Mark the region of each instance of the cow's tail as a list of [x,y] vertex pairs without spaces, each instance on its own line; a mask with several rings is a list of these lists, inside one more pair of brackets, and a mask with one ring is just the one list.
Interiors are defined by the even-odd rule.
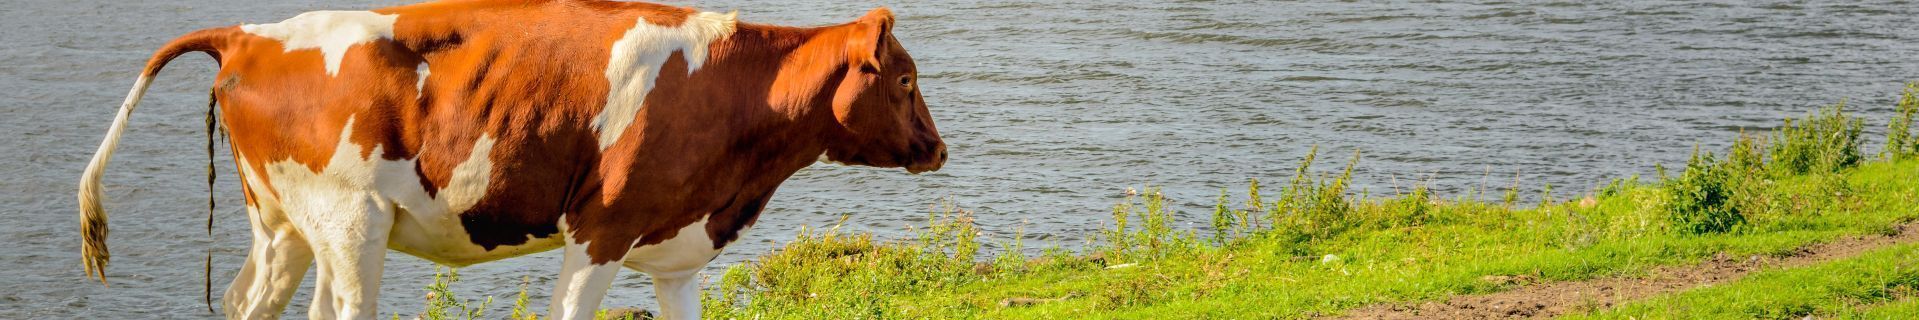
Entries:
[[164,45],[151,56],[119,110],[104,139],[86,168],[79,182],[78,197],[81,233],[83,240],[82,253],[83,265],[89,277],[95,277],[106,285],[105,269],[110,257],[106,244],[108,232],[107,215],[101,204],[102,200],[101,176],[124,132],[131,114],[150,84],[154,76],[172,59],[189,52],[206,52],[218,62],[220,58],[219,50],[236,31],[238,27],[226,27],[200,30],[181,36]]

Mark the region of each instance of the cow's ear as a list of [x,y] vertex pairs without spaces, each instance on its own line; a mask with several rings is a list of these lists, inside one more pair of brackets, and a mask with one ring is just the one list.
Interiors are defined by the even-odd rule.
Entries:
[[869,71],[874,72],[880,71],[882,66],[879,58],[880,50],[894,23],[894,17],[891,11],[883,6],[872,10],[851,25],[854,29],[849,37],[847,46],[849,63]]

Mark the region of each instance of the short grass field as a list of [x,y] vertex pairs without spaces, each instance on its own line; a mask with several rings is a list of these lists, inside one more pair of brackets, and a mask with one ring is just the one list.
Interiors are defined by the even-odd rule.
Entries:
[[[1022,255],[1018,242],[994,256],[983,253],[970,213],[962,208],[936,210],[914,239],[882,239],[829,226],[807,231],[784,247],[706,281],[707,319],[1245,319],[1339,317],[1370,307],[1417,304],[1501,292],[1548,283],[1641,277],[1658,270],[1679,270],[1723,257],[1791,257],[1814,245],[1852,238],[1889,235],[1919,220],[1919,139],[1912,134],[1912,119],[1919,110],[1918,87],[1908,86],[1892,119],[1862,119],[1847,114],[1843,105],[1828,106],[1784,122],[1776,132],[1743,134],[1729,150],[1698,150],[1684,167],[1658,168],[1656,176],[1620,178],[1586,194],[1554,194],[1551,186],[1523,188],[1517,184],[1442,198],[1421,187],[1393,195],[1359,195],[1346,188],[1353,166],[1363,165],[1363,154],[1343,155],[1326,162],[1316,152],[1301,160],[1294,176],[1279,182],[1249,181],[1246,190],[1223,191],[1206,221],[1178,221],[1156,189],[1143,187],[1115,206],[1098,241],[1078,250],[1046,248],[1041,255]],[[1909,318],[1919,311],[1919,243],[1889,242],[1854,253],[1792,266],[1762,266],[1735,279],[1672,289],[1621,303],[1565,306],[1569,318]],[[449,292],[428,305],[427,319],[477,317]],[[1886,137],[1862,136],[1866,125],[1886,126]],[[1518,203],[1519,192],[1538,192],[1539,203]],[[1181,230],[1175,225],[1204,225],[1203,230]]]

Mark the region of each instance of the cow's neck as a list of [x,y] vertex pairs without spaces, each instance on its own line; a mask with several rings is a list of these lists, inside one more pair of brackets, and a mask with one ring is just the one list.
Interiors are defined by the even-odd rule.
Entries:
[[707,231],[718,247],[737,238],[740,230],[753,223],[779,185],[799,170],[815,162],[826,149],[826,137],[840,129],[830,110],[833,88],[845,71],[844,50],[810,42],[825,27],[811,29],[756,25],[741,23],[729,38],[712,44],[709,59],[699,71],[681,83],[662,82],[660,89],[704,103],[697,105],[682,105],[680,110],[670,111],[680,123],[659,124],[685,130],[668,130],[683,139],[724,138],[666,145],[720,147],[720,154],[690,153],[700,161],[682,161],[685,170],[656,170],[650,178],[678,187],[642,192],[656,197],[664,193],[679,193],[671,198],[683,200],[675,207],[688,212],[709,213]]
[[825,149],[825,137],[839,128],[830,110],[834,88],[846,71],[843,44],[813,42],[814,36],[834,27],[800,28],[740,23],[732,36],[714,45],[714,57],[709,66],[736,80],[735,92],[723,93],[736,96],[729,110],[747,121],[737,128],[743,141],[735,149],[752,153],[751,158],[761,161],[762,172],[771,173],[774,185],[792,173],[814,162]]

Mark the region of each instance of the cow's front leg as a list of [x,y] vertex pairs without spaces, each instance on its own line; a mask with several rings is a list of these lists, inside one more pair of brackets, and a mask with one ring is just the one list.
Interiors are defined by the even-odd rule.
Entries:
[[660,319],[680,320],[701,318],[701,311],[698,272],[702,269],[722,251],[712,240],[707,230],[707,220],[703,219],[682,228],[671,238],[655,244],[641,246],[630,251],[625,262],[626,267],[648,273],[652,278],[660,308]]
[[565,232],[563,265],[549,309],[549,318],[562,320],[575,319],[593,319],[621,266],[618,262],[624,259],[614,259],[596,264],[586,250],[591,243],[580,243],[573,237],[571,232]]
[[685,270],[670,272],[648,272],[653,280],[657,298],[660,305],[660,319],[677,320],[701,318],[701,310],[699,284],[696,277],[700,268],[692,268]]

